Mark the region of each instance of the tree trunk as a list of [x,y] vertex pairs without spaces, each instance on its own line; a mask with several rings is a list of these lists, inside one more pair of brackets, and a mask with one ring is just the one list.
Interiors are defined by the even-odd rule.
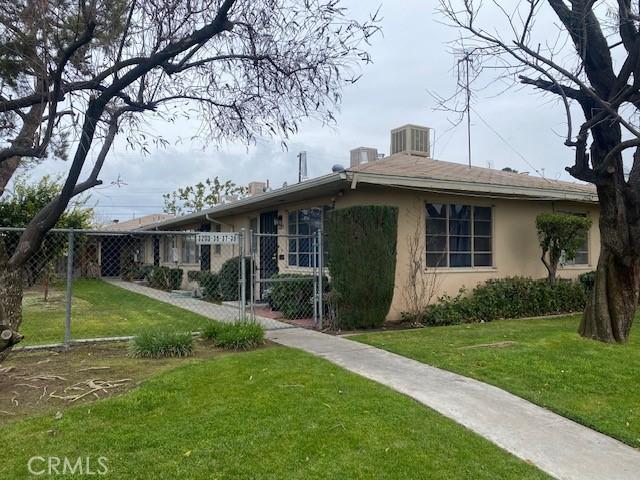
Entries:
[[597,268],[595,282],[591,296],[588,300],[584,315],[579,327],[579,332],[581,336],[611,343],[623,343],[627,341],[634,318],[638,301],[638,290],[640,283],[639,270],[635,261],[629,266],[619,262],[603,243]]
[[22,318],[22,310],[23,282],[21,269],[12,267],[5,264],[0,266],[0,361],[4,360],[15,344],[19,343],[23,337],[18,331]]

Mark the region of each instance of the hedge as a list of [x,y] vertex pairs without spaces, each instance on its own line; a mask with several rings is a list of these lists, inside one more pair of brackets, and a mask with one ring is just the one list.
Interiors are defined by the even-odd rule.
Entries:
[[[240,257],[232,257],[223,263],[218,274],[219,287],[221,299],[225,301],[235,301],[239,300],[239,283],[241,274],[240,269]],[[246,287],[246,291],[250,293],[251,283],[251,260],[249,257],[245,257]]]
[[520,277],[509,278],[489,280],[476,288],[467,296],[463,290],[455,297],[445,295],[439,299],[438,303],[428,306],[421,314],[402,314],[405,320],[435,326],[477,322],[487,322],[497,319],[519,318],[576,312],[585,309],[587,294],[581,282],[577,281],[560,280],[553,284],[544,279],[535,279]]
[[389,206],[357,206],[329,212],[327,228],[328,239],[328,267],[330,272],[332,289],[335,290],[336,305],[335,328],[345,329],[378,327],[383,323],[389,310],[393,296],[396,265],[397,231],[398,208]]
[[[314,277],[310,275],[298,274],[277,274],[270,278],[275,281],[270,284],[267,295],[272,308],[282,313],[283,317],[290,319],[311,318],[313,313]],[[328,279],[324,276],[323,283],[325,290],[328,283]]]
[[183,274],[183,270],[178,268],[172,268],[164,266],[153,266],[147,275],[148,282],[151,287],[163,290],[177,290],[181,288]]

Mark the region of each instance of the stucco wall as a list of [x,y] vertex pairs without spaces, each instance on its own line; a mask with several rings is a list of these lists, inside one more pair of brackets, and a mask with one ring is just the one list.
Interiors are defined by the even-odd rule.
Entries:
[[[321,197],[308,201],[285,204],[246,214],[216,218],[222,223],[221,231],[240,231],[243,227],[248,233],[250,217],[259,217],[260,212],[277,210],[283,221],[277,232],[281,235],[278,244],[279,271],[284,272],[310,272],[309,268],[289,267],[287,263],[287,252],[288,212],[304,208],[327,206],[341,208],[357,205],[386,205],[395,206],[399,209],[396,277],[394,297],[387,320],[398,320],[406,309],[407,282],[410,260],[408,240],[416,237],[421,244],[419,250],[424,265],[425,213],[425,203],[450,203],[492,207],[493,217],[493,266],[473,268],[439,268],[428,273],[437,286],[433,300],[444,294],[455,295],[462,288],[471,289],[476,285],[491,278],[499,278],[518,275],[539,278],[546,276],[546,271],[540,260],[540,252],[534,220],[539,213],[556,211],[588,214],[592,221],[592,226],[589,236],[589,265],[570,266],[560,269],[559,276],[565,278],[574,278],[581,273],[594,269],[597,263],[600,247],[598,227],[598,206],[580,203],[494,198],[424,192],[371,186],[359,183],[356,189],[346,189],[338,195]],[[212,270],[216,271],[225,259],[238,254],[237,250],[223,247],[222,255],[212,254]]]

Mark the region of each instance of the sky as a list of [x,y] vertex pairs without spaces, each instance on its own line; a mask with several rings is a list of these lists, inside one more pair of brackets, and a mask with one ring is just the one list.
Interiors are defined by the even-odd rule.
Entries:
[[[171,142],[168,147],[151,151],[146,155],[126,148],[124,141],[116,142],[100,175],[105,185],[92,191],[88,204],[95,208],[98,223],[108,223],[114,219],[125,220],[162,211],[162,194],[216,176],[244,185],[251,181],[268,181],[273,188],[297,181],[297,153],[307,151],[309,175],[313,177],[329,173],[334,164],[349,165],[349,149],[361,146],[375,147],[380,152],[389,154],[390,129],[409,123],[427,126],[435,130],[434,158],[467,164],[466,125],[450,128],[455,115],[435,109],[436,103],[429,91],[445,96],[453,92],[456,80],[455,66],[458,59],[450,52],[449,42],[458,36],[456,30],[444,24],[441,16],[436,10],[436,0],[404,0],[400,1],[348,0],[344,4],[361,20],[380,6],[382,34],[375,37],[369,51],[374,62],[363,68],[361,78],[356,85],[345,87],[341,108],[335,126],[323,126],[313,121],[303,122],[298,134],[288,140],[288,150],[283,150],[279,139],[260,139],[254,146],[231,144],[218,147],[179,140],[190,137],[196,124],[170,125],[155,122],[150,126]],[[573,152],[563,145],[564,116],[561,106],[529,88],[515,88],[505,92],[497,86],[474,94],[471,127],[473,165],[496,168],[509,167],[535,175],[542,173],[548,178],[571,180],[564,168],[572,163]],[[48,161],[31,171],[32,177],[66,172],[67,164],[61,161]]]

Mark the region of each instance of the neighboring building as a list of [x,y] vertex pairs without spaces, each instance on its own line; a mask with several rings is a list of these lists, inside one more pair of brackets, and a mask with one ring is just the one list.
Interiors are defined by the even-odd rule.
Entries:
[[[541,262],[535,220],[538,213],[557,211],[589,216],[593,222],[588,238],[575,261],[559,270],[560,277],[571,278],[595,268],[600,248],[598,221],[599,208],[595,189],[587,185],[552,180],[520,174],[441,161],[430,158],[428,129],[411,125],[392,131],[391,156],[381,159],[372,152],[366,156],[366,163],[361,163],[352,155],[355,166],[283,188],[267,191],[203,211],[162,221],[144,229],[210,231],[253,231],[284,235],[263,238],[254,248],[278,252],[277,255],[259,255],[258,269],[264,272],[310,271],[311,256],[308,247],[285,235],[318,231],[328,210],[357,205],[391,205],[399,208],[396,289],[388,320],[398,320],[404,308],[403,288],[406,284],[409,263],[408,240],[417,234],[423,243],[422,259],[430,269],[435,269],[439,278],[439,294],[455,295],[462,287],[471,288],[487,279],[512,276],[544,277],[546,272]],[[183,239],[165,248],[147,248],[146,262],[181,266],[187,270],[203,267],[194,240]],[[168,252],[172,249],[180,253],[160,258],[160,251]],[[206,254],[212,258],[223,253],[213,249]],[[207,266],[218,265],[222,262],[209,262]],[[357,152],[370,152],[362,146]]]
[[125,221],[113,220],[115,221],[100,226],[100,230],[117,231],[129,231],[139,229],[156,223],[174,218],[172,214],[159,213],[157,214],[151,214]]

